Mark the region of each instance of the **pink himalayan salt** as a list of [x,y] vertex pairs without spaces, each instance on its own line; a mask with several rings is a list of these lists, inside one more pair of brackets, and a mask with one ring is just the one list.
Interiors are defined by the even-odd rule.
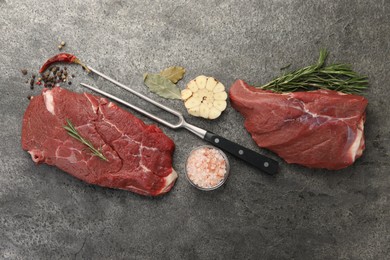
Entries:
[[216,186],[221,183],[224,179],[227,172],[227,164],[222,154],[216,149],[209,147],[203,147],[192,151],[187,161],[187,175],[190,180],[197,186],[204,188],[212,188]]

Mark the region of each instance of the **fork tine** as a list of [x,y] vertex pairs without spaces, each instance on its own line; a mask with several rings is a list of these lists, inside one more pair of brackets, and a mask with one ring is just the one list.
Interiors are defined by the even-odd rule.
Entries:
[[164,105],[140,93],[123,84],[104,74],[91,67],[88,66],[89,69],[96,74],[105,79],[111,82],[121,88],[126,90],[139,97],[151,103],[156,106],[161,108],[168,112],[173,114],[179,117],[180,119],[182,116],[182,114],[178,111]]
[[118,102],[137,111],[138,112],[150,118],[171,128],[176,129],[181,127],[181,124],[182,116],[178,116],[180,120],[178,124],[173,124],[165,120],[150,113],[139,107],[125,101],[113,95],[94,87],[84,83],[79,84],[102,95]]

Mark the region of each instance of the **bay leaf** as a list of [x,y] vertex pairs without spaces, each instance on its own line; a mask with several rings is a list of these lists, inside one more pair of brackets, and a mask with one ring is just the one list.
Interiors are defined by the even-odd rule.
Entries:
[[167,68],[160,72],[160,75],[168,79],[174,83],[176,83],[181,79],[182,79],[185,73],[185,69],[183,67],[177,66],[173,66],[168,68]]
[[159,74],[144,74],[144,82],[151,92],[155,93],[160,96],[164,98],[171,99],[181,99],[181,93],[179,88],[173,83],[170,80]]

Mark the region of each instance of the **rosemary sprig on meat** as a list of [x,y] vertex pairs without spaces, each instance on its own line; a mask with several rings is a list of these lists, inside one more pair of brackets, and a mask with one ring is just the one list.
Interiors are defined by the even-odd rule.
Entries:
[[90,141],[83,138],[75,128],[71,121],[68,119],[66,119],[67,125],[64,126],[64,128],[70,136],[74,138],[82,143],[88,147],[94,156],[96,156],[105,161],[109,161],[108,160],[103,154],[101,150],[101,148],[97,149],[94,147]]
[[300,90],[326,89],[338,91],[350,94],[359,94],[360,92],[368,87],[368,81],[366,76],[360,75],[351,69],[350,65],[344,64],[337,64],[325,65],[325,61],[328,54],[326,50],[321,50],[318,62],[316,64],[293,71],[276,78],[265,85],[260,86],[260,88],[277,92],[292,92]]

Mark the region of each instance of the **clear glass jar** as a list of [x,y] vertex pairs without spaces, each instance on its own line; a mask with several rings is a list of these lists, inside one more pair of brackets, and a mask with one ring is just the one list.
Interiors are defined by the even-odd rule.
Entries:
[[213,146],[208,145],[204,145],[193,149],[187,158],[185,170],[187,180],[195,187],[200,190],[209,191],[214,190],[222,186],[226,181],[229,175],[230,167],[228,159],[225,153],[221,150]]

